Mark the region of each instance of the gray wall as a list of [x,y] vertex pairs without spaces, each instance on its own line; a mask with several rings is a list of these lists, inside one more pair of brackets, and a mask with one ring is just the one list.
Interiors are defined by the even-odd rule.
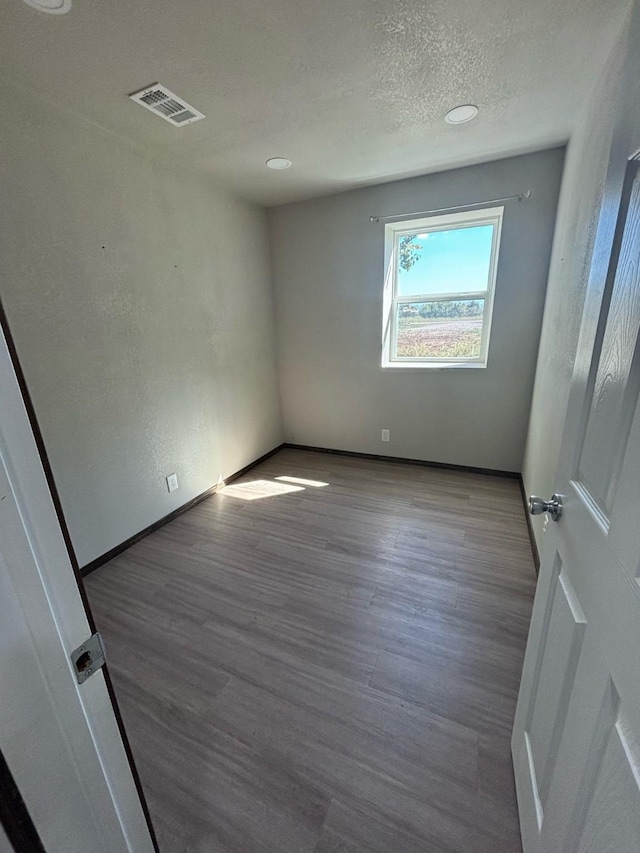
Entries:
[[[556,207],[564,154],[563,148],[273,208],[269,212],[277,319],[278,358],[286,441],[316,446],[515,471],[521,470],[533,382]],[[489,362],[487,370],[384,370],[380,367],[381,343],[384,225],[369,223],[369,216],[453,206],[520,193],[531,187],[534,197],[525,203],[511,202],[506,206],[498,271]],[[381,428],[391,429],[391,442],[381,444]]]
[[[81,565],[92,560],[280,443],[282,437],[274,346],[274,322],[266,215],[260,208],[239,202],[193,174],[154,161],[129,144],[72,115],[56,112],[21,92],[0,92],[0,111],[11,119],[0,122],[0,291],[34,403],[75,548]],[[176,471],[181,488],[169,495],[165,475]]]
[[[544,319],[523,469],[523,479],[528,493],[550,496],[556,489],[555,478],[579,334],[582,311],[611,148],[616,111],[632,94],[624,92],[622,81],[627,34],[626,29],[615,47],[589,102],[585,108],[568,148],[557,218]],[[542,540],[544,517],[533,517],[534,532],[539,546]],[[637,37],[632,50],[640,51]]]

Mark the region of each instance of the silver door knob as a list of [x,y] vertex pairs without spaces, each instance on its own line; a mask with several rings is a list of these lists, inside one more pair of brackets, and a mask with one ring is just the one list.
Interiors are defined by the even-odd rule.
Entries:
[[529,506],[530,515],[537,515],[545,513],[549,513],[553,521],[558,521],[563,513],[562,495],[554,494],[549,502],[537,496],[531,495],[528,502]]

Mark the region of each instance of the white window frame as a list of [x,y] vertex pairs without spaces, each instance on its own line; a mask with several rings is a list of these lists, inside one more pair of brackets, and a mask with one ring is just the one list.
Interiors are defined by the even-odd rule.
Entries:
[[[493,309],[504,207],[495,207],[459,213],[397,221],[385,225],[385,277],[383,299],[383,322],[382,367],[404,369],[438,369],[454,367],[463,368],[485,368],[487,364],[493,313]],[[407,297],[397,295],[398,252],[399,240],[404,236],[473,227],[493,224],[493,233],[487,289],[483,291],[436,294],[420,294]],[[461,301],[465,299],[484,299],[484,307],[480,352],[477,357],[443,358],[400,357],[395,356],[397,336],[397,306],[402,303],[446,301]]]

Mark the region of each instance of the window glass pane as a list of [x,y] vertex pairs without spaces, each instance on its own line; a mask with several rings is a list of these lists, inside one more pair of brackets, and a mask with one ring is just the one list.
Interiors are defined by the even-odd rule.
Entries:
[[396,358],[474,358],[480,356],[484,303],[485,299],[426,302],[398,303],[396,307]]
[[491,224],[418,234],[399,236],[398,244],[397,296],[417,296],[466,292],[486,291],[488,286],[492,240],[494,226]]

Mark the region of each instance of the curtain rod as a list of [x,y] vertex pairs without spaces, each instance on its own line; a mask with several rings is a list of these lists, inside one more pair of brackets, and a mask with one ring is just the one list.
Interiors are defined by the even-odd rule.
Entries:
[[382,216],[369,216],[370,223],[377,223],[383,221],[388,221],[394,219],[401,219],[454,211],[469,209],[475,207],[488,205],[515,200],[521,202],[530,198],[532,194],[530,189],[520,194],[462,205],[423,211]]

